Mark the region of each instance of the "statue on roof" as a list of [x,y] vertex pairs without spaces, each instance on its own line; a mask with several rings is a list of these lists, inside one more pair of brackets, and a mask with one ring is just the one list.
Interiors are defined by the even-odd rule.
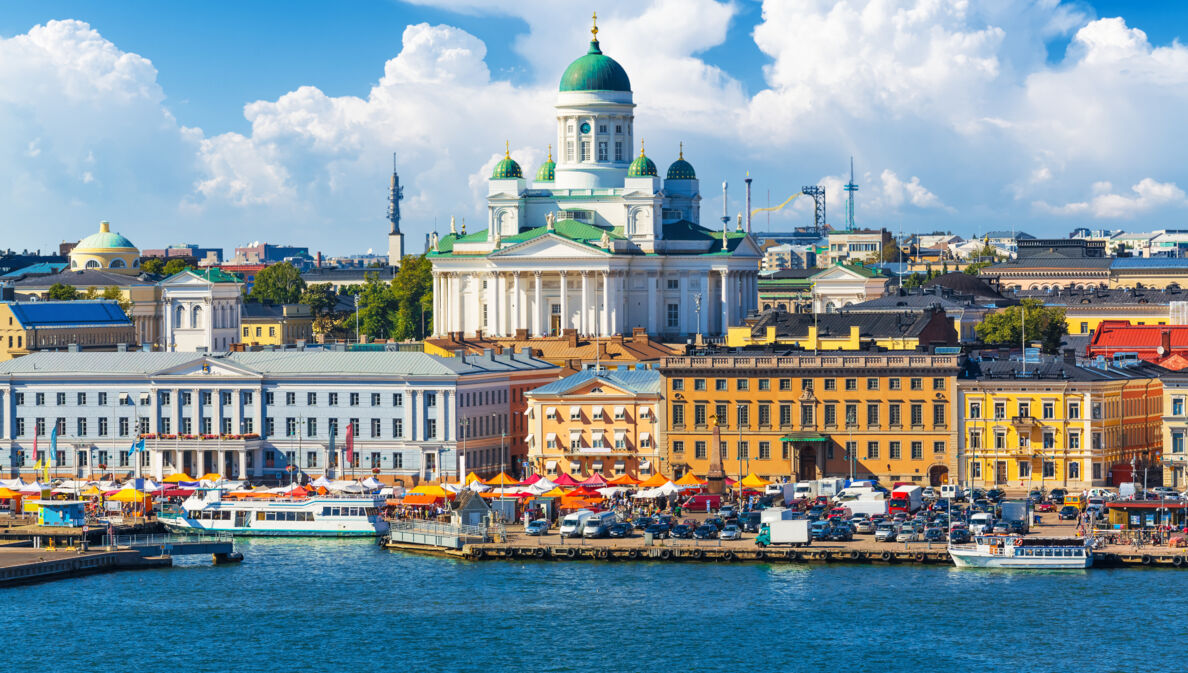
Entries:
[[601,237],[600,242],[600,247],[605,250],[609,250],[611,244],[610,241],[609,233],[604,230]]
[[431,251],[438,252],[438,235],[436,232],[432,232],[430,238],[430,247]]
[[450,222],[450,234],[457,235],[458,232],[456,227],[456,223],[455,216],[451,215]]
[[555,231],[555,212],[550,212],[545,215],[546,223],[546,227],[547,231]]
[[736,219],[736,231],[742,231],[742,212],[738,212]]

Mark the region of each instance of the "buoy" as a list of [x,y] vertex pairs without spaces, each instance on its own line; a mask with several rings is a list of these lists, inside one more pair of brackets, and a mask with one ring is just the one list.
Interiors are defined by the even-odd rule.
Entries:
[[635,549],[630,549],[627,554],[628,558],[632,560],[635,560],[639,558],[639,551]]
[[691,557],[696,560],[700,560],[704,558],[704,551],[700,549],[696,549],[692,551]]
[[1141,564],[1146,566],[1147,565],[1151,565],[1154,559],[1149,555],[1144,554],[1141,559]]
[[762,551],[757,551],[755,554],[755,558],[758,560],[765,560],[766,558],[766,553]]
[[577,557],[577,550],[573,548],[569,548],[565,550],[565,556],[572,559]]
[[472,558],[478,560],[482,560],[485,556],[485,550],[481,548],[477,548],[472,551]]
[[721,555],[723,560],[728,562],[734,560],[734,553],[728,550]]
[[800,557],[798,552],[794,551],[787,551],[784,557],[791,561],[799,561]]
[[925,554],[922,552],[918,552],[914,555],[914,559],[918,562],[923,562],[925,559]]
[[609,558],[609,553],[607,549],[604,548],[596,550],[595,557],[601,560],[605,560]]

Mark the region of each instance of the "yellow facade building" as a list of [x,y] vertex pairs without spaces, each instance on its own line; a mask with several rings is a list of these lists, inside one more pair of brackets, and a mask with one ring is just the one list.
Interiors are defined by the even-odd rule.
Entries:
[[308,343],[313,343],[313,317],[309,306],[302,304],[277,305],[254,302],[244,302],[241,311],[241,343],[253,345],[292,345],[301,339]]
[[0,362],[39,350],[116,350],[121,344],[125,347],[136,346],[136,335],[133,325],[115,301],[95,300],[67,301],[0,302]]
[[576,478],[598,473],[609,480],[627,473],[634,476],[651,474],[661,460],[658,442],[659,416],[662,406],[660,374],[653,369],[631,370],[585,370],[527,392],[528,444],[528,461],[533,471],[552,479],[566,473]]
[[70,270],[109,270],[121,273],[139,274],[139,265],[140,253],[138,248],[122,235],[111,232],[109,222],[102,221],[98,232],[81,239],[69,253]]
[[807,351],[848,351],[861,350],[873,345],[889,350],[914,350],[922,346],[938,344],[952,346],[958,344],[958,334],[951,321],[943,311],[927,311],[880,313],[851,312],[812,314],[766,311],[751,325],[729,328],[726,345],[733,348],[756,346],[791,346]]
[[1020,299],[1027,298],[1039,299],[1047,306],[1063,308],[1069,335],[1087,335],[1097,330],[1101,322],[1108,320],[1123,320],[1135,325],[1154,325],[1185,324],[1188,320],[1188,291],[1173,290],[1147,289],[1100,289],[1017,292],[1015,296]]
[[1163,398],[1161,377],[1166,371],[1145,362],[1080,364],[1056,357],[1037,357],[1026,363],[1018,359],[972,361],[958,383],[960,450],[955,466],[959,481],[981,487],[1067,488],[1080,489],[1131,481],[1133,470],[1159,463],[1163,446],[1162,417]]

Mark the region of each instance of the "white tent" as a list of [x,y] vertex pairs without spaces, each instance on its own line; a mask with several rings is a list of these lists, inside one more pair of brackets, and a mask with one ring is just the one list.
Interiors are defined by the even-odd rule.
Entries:
[[614,486],[615,487],[605,487],[596,490],[605,497],[610,498],[628,490],[627,488]]
[[48,487],[35,480],[29,484],[21,486],[18,490],[23,493],[39,493]]
[[373,477],[368,477],[361,482],[363,487],[374,490],[382,487],[384,485],[379,481]]
[[542,478],[524,489],[537,494],[542,494],[558,487],[556,484],[547,478]]
[[670,480],[658,487],[641,491],[634,496],[636,498],[653,498],[662,497],[681,492],[681,488]]
[[151,492],[159,490],[162,488],[161,485],[156,484],[150,479],[146,479],[141,490],[147,492]]
[[24,487],[24,483],[19,479],[0,479],[0,487],[12,490],[17,491]]
[[485,492],[491,490],[491,487],[478,481],[473,481],[466,486],[469,490],[480,493]]
[[316,489],[320,487],[329,488],[332,482],[326,479],[325,476],[321,476],[309,483],[309,486]]
[[361,493],[365,490],[363,486],[357,482],[341,480],[335,480],[329,484],[328,488],[330,491],[344,493]]

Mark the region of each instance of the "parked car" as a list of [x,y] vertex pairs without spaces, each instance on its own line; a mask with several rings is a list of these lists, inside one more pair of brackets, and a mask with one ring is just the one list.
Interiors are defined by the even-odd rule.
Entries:
[[671,529],[670,537],[677,539],[690,539],[693,535],[693,530],[690,526],[683,524],[678,524]]
[[1063,488],[1053,488],[1049,493],[1049,497],[1054,503],[1058,499],[1062,500],[1067,494],[1067,490]]
[[657,521],[650,517],[637,517],[633,522],[634,527],[639,530],[643,530]]
[[898,543],[903,543],[919,541],[920,537],[918,532],[913,527],[902,527],[894,539]]
[[970,542],[971,538],[970,532],[964,528],[955,528],[949,532],[949,541],[954,544],[965,544]]
[[875,532],[876,528],[876,524],[871,519],[861,518],[853,521],[852,523],[855,533],[862,534],[871,534]]
[[718,529],[711,524],[704,524],[697,527],[693,532],[693,538],[700,540],[707,540],[716,538],[718,535]]
[[1014,534],[1022,535],[1027,533],[1027,527],[1026,522],[1019,520],[1012,520],[1007,523],[1011,533]]
[[930,542],[940,542],[944,541],[944,529],[939,527],[930,527],[925,529],[923,537],[924,540]]
[[720,531],[726,526],[725,522],[722,518],[718,517],[710,517],[705,520],[705,524],[710,524],[716,527]]
[[899,526],[892,522],[883,522],[876,527],[875,536],[875,542],[887,542],[894,541],[899,531]]
[[726,505],[721,507],[718,513],[720,517],[724,519],[733,517],[737,517],[738,513],[734,505]]
[[999,489],[992,489],[986,492],[986,499],[994,503],[1001,501],[1005,496],[1005,492]]
[[1011,526],[1009,522],[1005,521],[998,521],[993,526],[991,533],[1005,535],[1011,533]]
[[935,500],[937,497],[937,492],[933,487],[929,486],[922,489],[921,497],[925,500]]
[[668,525],[661,523],[653,523],[644,529],[645,534],[651,534],[656,539],[665,539],[670,537],[671,531]]
[[1080,514],[1079,508],[1069,505],[1065,505],[1058,511],[1058,518],[1061,520],[1076,520]]
[[741,539],[741,530],[736,524],[726,524],[718,535],[721,540],[736,540]]
[[550,525],[548,521],[544,519],[529,521],[525,528],[525,532],[527,535],[538,536],[545,535],[549,532]]
[[831,527],[829,521],[819,520],[812,522],[810,530],[811,537],[814,541],[827,539]]
[[[761,513],[756,511],[742,513],[738,518],[737,523],[741,530],[749,532],[758,532],[761,521]],[[725,525],[725,522],[719,527],[720,528]]]
[[610,538],[622,538],[631,537],[633,533],[633,526],[628,523],[616,523],[611,526],[608,533]]
[[853,529],[847,522],[834,522],[829,528],[825,538],[831,541],[851,541],[853,538]]

